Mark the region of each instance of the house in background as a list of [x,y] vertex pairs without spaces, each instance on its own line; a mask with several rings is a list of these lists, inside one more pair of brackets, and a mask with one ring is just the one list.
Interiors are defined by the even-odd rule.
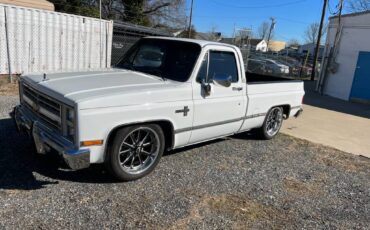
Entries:
[[267,42],[263,39],[250,39],[250,46],[252,51],[256,51],[267,52],[268,50],[267,46]]
[[327,37],[325,47],[324,58],[322,62],[323,70],[321,73],[317,88],[323,93],[340,99],[368,103],[370,103],[370,17],[370,11],[364,12],[342,15],[341,22],[338,26],[339,21],[337,16],[329,18],[329,23]]
[[286,48],[286,42],[282,41],[276,41],[270,40],[269,44],[268,45],[268,51],[276,52],[280,52],[282,50]]
[[223,43],[227,44],[234,45],[235,39],[236,38],[221,38],[220,42]]
[[[299,46],[298,51],[301,55],[306,55],[313,56],[315,52],[316,48],[316,44],[314,43],[309,43]],[[320,60],[322,56],[324,51],[324,45],[320,45],[318,56]]]
[[54,11],[54,4],[48,1],[44,0],[0,0],[0,4],[6,4],[24,7],[46,10],[50,11]]

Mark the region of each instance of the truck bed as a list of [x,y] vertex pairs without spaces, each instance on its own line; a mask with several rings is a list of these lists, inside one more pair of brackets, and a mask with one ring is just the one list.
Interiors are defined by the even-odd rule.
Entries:
[[265,75],[252,73],[246,72],[246,77],[248,85],[249,84],[256,84],[271,83],[275,83],[282,82],[286,83],[288,81],[296,81],[296,80],[285,77],[274,76],[270,75]]

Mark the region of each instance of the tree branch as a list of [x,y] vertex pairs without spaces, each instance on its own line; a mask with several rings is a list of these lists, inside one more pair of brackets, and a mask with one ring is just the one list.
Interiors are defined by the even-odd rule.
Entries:
[[146,14],[147,15],[158,11],[159,9],[170,6],[171,4],[170,2],[167,2],[163,3],[154,7],[148,9],[144,11],[143,10],[143,14]]

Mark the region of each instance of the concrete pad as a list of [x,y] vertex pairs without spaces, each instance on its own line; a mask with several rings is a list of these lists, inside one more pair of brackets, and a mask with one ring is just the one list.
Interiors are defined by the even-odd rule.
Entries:
[[[304,113],[298,119],[290,118],[284,122],[281,132],[292,136],[328,146],[347,152],[358,155],[362,155],[370,158],[370,119],[363,117],[310,105],[303,105]],[[325,96],[321,98],[325,101]]]

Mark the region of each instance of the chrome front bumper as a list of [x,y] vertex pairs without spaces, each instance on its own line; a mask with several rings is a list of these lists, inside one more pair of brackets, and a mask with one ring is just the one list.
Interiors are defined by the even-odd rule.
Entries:
[[12,115],[17,127],[19,131],[25,131],[29,133],[33,137],[35,144],[37,152],[42,154],[48,152],[53,149],[60,153],[69,167],[76,170],[86,168],[90,166],[90,153],[89,149],[78,149],[69,141],[56,133],[51,129],[40,123],[36,117],[25,108],[21,104],[20,106],[15,107]]

